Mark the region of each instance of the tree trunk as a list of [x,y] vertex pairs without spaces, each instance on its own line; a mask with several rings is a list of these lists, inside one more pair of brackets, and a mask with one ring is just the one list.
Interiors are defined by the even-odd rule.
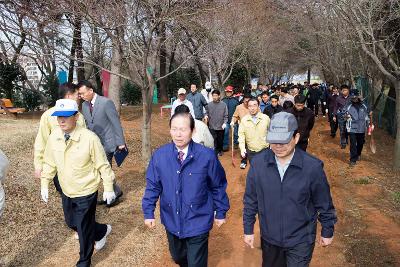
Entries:
[[76,71],[77,73],[77,77],[78,81],[84,80],[85,78],[85,74],[84,63],[82,62],[83,58],[82,36],[81,30],[82,26],[82,21],[80,17],[77,17],[75,21],[75,28],[76,34],[75,38],[76,45],[75,50],[76,48],[77,67]]
[[[114,103],[118,113],[120,113],[120,97],[121,79],[119,76],[111,74],[110,76],[109,91],[108,93],[109,97]],[[118,43],[114,43],[112,49],[111,70],[111,72],[116,73],[120,73],[122,64],[121,57],[121,51],[120,51]]]
[[394,84],[396,91],[396,121],[397,125],[396,130],[397,130],[396,134],[394,152],[394,162],[393,166],[395,170],[400,170],[400,80],[397,80],[395,84]]
[[146,165],[149,161],[151,156],[151,125],[152,103],[152,99],[153,95],[152,91],[154,87],[155,83],[151,81],[148,83],[148,87],[144,88],[142,88],[142,94],[143,110],[142,115],[143,113],[142,135],[142,157]]
[[[167,73],[167,59],[166,61],[167,54],[165,42],[165,35],[166,37],[165,28],[165,24],[163,23],[160,30],[161,38],[160,43],[161,41],[160,52],[159,62],[160,72],[160,77],[165,76]],[[168,81],[168,77],[160,80],[160,89],[159,87],[160,93],[160,102],[164,102],[165,103],[169,102],[168,95],[168,87],[167,89]]]

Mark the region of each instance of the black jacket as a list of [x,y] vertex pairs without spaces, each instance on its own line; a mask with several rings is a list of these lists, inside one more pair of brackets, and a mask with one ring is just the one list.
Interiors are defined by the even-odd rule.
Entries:
[[300,141],[305,141],[309,138],[310,134],[310,132],[312,129],[314,125],[315,119],[314,114],[309,108],[305,107],[302,111],[298,111],[294,107],[292,113],[296,118],[298,123],[298,131],[300,134]]
[[292,247],[305,242],[309,244],[315,242],[316,234],[317,218],[322,225],[321,236],[327,238],[333,237],[334,225],[337,221],[335,209],[331,198],[330,189],[323,167],[323,162],[300,149],[296,149],[291,162],[286,171],[282,181],[279,174],[274,154],[269,148],[254,156],[247,177],[244,199],[244,209],[243,214],[244,234],[252,235],[257,213],[261,232],[261,237],[270,244],[283,247]]
[[263,112],[264,114],[268,115],[271,120],[272,118],[272,116],[277,113],[283,111],[283,107],[278,104],[276,107],[271,106],[273,105],[266,106],[266,107]]

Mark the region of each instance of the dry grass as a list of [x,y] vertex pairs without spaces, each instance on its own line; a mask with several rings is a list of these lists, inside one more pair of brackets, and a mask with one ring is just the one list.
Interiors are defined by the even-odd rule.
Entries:
[[[55,190],[51,188],[49,201],[47,205],[40,201],[40,182],[33,177],[33,145],[38,126],[38,119],[24,120],[5,119],[0,117],[1,132],[0,137],[0,147],[9,157],[11,164],[9,174],[5,182],[6,198],[6,208],[0,223],[0,266],[73,266],[78,258],[79,248],[78,242],[72,238],[72,231],[66,227],[64,222],[60,198]],[[111,209],[99,206],[97,210],[97,218],[99,222],[112,224],[113,231],[108,240],[106,248],[92,257],[94,266],[145,266],[152,260],[159,258],[166,247],[165,232],[159,222],[155,230],[149,231],[144,228],[141,204],[145,182],[144,177],[145,165],[141,162],[140,153],[141,123],[140,119],[141,111],[137,108],[128,108],[123,111],[123,118],[129,118],[123,124],[128,145],[130,149],[130,154],[122,168],[114,168],[118,182],[124,190],[123,202]],[[169,140],[168,133],[157,131],[159,126],[165,129],[167,123],[167,119],[160,120],[156,113],[154,123],[154,133],[152,146],[157,147]]]

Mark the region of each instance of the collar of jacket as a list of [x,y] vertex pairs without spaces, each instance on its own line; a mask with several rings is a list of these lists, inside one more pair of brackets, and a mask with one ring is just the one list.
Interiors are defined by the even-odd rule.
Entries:
[[[77,141],[81,140],[80,139],[81,134],[80,129],[80,128],[81,127],[77,126],[76,127],[70,135],[70,140]],[[61,130],[58,135],[57,138],[57,140],[65,140],[64,134],[65,133]]]
[[[257,121],[260,121],[261,119],[261,113],[259,110],[255,116],[257,119]],[[253,117],[250,113],[247,119],[247,121],[253,121],[253,119],[254,115]]]
[[[293,157],[289,166],[294,166],[300,168],[300,169],[303,168],[303,154],[304,152],[299,149],[295,149],[295,153],[294,153]],[[275,165],[276,167],[277,163],[276,165],[275,155],[271,149],[269,149],[269,150],[265,157],[265,161],[266,161],[268,165]]]
[[[187,162],[191,160],[194,157],[195,153],[195,148],[193,140],[192,139],[189,143],[189,145],[187,155],[185,159],[182,164],[182,166]],[[172,140],[171,144],[172,146],[172,153],[177,162],[178,162],[178,149],[177,149],[175,144]]]

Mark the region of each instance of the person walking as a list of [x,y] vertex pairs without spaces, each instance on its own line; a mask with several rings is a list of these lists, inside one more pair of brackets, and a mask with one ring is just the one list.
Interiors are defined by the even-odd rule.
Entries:
[[190,88],[191,92],[186,96],[186,99],[192,103],[196,121],[197,120],[203,120],[206,116],[204,115],[203,108],[207,111],[207,107],[208,103],[204,96],[199,92],[198,92],[196,84],[191,84]]
[[321,92],[319,89],[319,88],[318,84],[313,84],[311,88],[308,93],[309,93],[307,104],[308,108],[310,108],[314,113],[316,118],[317,116],[318,118],[319,108],[319,101],[321,96]]
[[171,110],[171,117],[174,115],[176,107],[182,104],[183,104],[189,107],[190,111],[190,113],[195,119],[195,114],[194,110],[193,105],[190,101],[186,99],[186,91],[184,88],[180,88],[178,91],[178,98],[173,102]]
[[[203,121],[195,119],[195,131],[193,132],[192,139],[195,142],[203,145],[210,148],[214,148],[214,139],[210,132],[209,128],[208,127]],[[182,104],[182,105],[177,106],[175,110],[175,113],[186,113],[190,114],[190,110],[189,109],[186,105]]]
[[[225,97],[221,100],[227,105],[228,111],[228,117],[227,126],[224,131],[223,151],[228,151],[229,149],[230,138],[229,137],[229,133],[231,126],[232,118],[237,106],[239,105],[239,102],[237,98],[233,96],[233,86],[227,86],[225,89]],[[237,123],[234,127],[234,132],[233,130],[234,138],[234,145],[238,145],[238,128]]]
[[76,101],[69,99],[57,100],[53,115],[58,118],[59,128],[55,129],[49,136],[46,146],[43,159],[43,169],[41,175],[41,199],[47,204],[49,195],[48,188],[49,184],[57,172],[62,192],[62,202],[65,221],[67,225],[78,233],[80,248],[79,259],[76,266],[90,266],[91,262],[91,258],[94,249],[99,250],[104,247],[106,240],[112,229],[110,225],[100,224],[95,221],[96,205],[99,185],[101,180],[103,180],[104,189],[103,198],[108,204],[114,200],[116,196],[113,190],[113,186],[114,174],[107,159],[105,152],[99,138],[92,132],[87,129],[77,126],[77,121],[79,117],[78,108]]
[[346,121],[346,127],[349,134],[350,140],[350,166],[356,165],[356,162],[361,159],[361,155],[365,141],[365,133],[370,121],[370,116],[372,116],[372,112],[373,111],[369,112],[368,107],[363,102],[359,96],[352,96],[350,102],[346,108],[346,113],[345,117]]
[[[35,178],[40,179],[43,166],[43,156],[49,136],[54,130],[59,128],[58,122],[56,117],[52,116],[55,110],[55,107],[51,107],[41,115],[38,132],[35,139],[34,146],[34,166],[35,170],[34,174]],[[78,87],[72,83],[64,83],[59,86],[58,91],[59,99],[72,99],[78,103],[79,101]],[[77,124],[81,127],[86,128],[86,124],[83,116],[79,113]],[[53,183],[57,191],[61,194],[61,187],[60,187],[57,175],[54,176]]]
[[337,117],[335,115],[334,109],[335,111],[336,100],[339,95],[338,89],[335,85],[334,87],[333,85],[332,90],[329,94],[327,101],[328,101],[328,112],[330,127],[331,131],[330,135],[333,139],[336,135],[336,134],[338,127],[338,121],[335,119],[333,118]]
[[228,109],[225,103],[221,101],[220,96],[220,91],[216,89],[212,92],[213,101],[208,104],[209,129],[214,139],[215,148],[215,153],[222,157],[223,154],[223,145],[224,131],[227,126],[228,118]]
[[269,145],[266,140],[267,132],[270,120],[268,116],[262,113],[259,108],[259,103],[257,98],[251,98],[248,102],[248,106],[249,114],[243,117],[239,126],[239,146],[241,153],[242,161],[240,165],[240,169],[245,169],[247,165],[247,159],[249,159],[250,163],[252,158],[263,150],[269,147]]
[[261,112],[263,113],[266,107],[267,107],[272,104],[271,103],[269,100],[269,96],[267,92],[265,91],[263,91],[260,96],[261,96],[260,107]]
[[315,245],[317,228],[317,218],[321,225],[321,236],[319,243],[325,247],[332,243],[334,234],[334,226],[337,221],[336,213],[332,200],[329,185],[323,167],[323,162],[300,149],[296,149],[296,144],[301,136],[297,131],[297,121],[293,114],[281,112],[272,117],[267,136],[267,140],[271,147],[254,156],[247,176],[246,187],[243,200],[244,206],[243,213],[244,243],[254,249],[254,226],[257,214],[260,226],[263,267],[292,267],[309,266]]
[[341,93],[336,99],[336,101],[333,112],[335,115],[333,118],[334,122],[338,122],[339,129],[340,133],[340,143],[341,149],[345,149],[347,144],[348,144],[348,132],[346,128],[346,121],[345,116],[346,112],[346,108],[349,103],[350,99],[349,94],[349,87],[346,85],[342,85],[341,88]]
[[150,228],[154,228],[156,223],[154,213],[158,199],[160,199],[160,210],[161,222],[165,227],[170,253],[174,262],[180,266],[187,266],[206,267],[208,260],[208,245],[209,233],[214,223],[218,228],[225,223],[226,214],[229,209],[229,200],[226,192],[227,184],[225,172],[218,158],[212,150],[192,141],[192,137],[195,124],[194,119],[186,113],[175,113],[170,120],[170,131],[172,142],[162,146],[153,153],[146,172],[146,187],[142,202],[142,207],[145,225]]
[[277,113],[282,111],[283,109],[284,108],[280,105],[279,104],[279,96],[275,95],[272,95],[270,98],[271,104],[265,108],[263,113],[267,115],[271,119],[273,115]]
[[[117,150],[121,151],[127,149],[123,131],[120,120],[119,115],[113,102],[111,99],[95,94],[93,85],[88,80],[82,80],[77,85],[81,98],[85,101],[82,105],[82,112],[88,129],[94,132],[100,139],[106,153],[107,159],[112,167],[112,161],[114,154]],[[118,200],[122,197],[123,193],[119,185],[114,180],[114,191],[116,196],[115,200],[110,203],[106,203],[100,200],[99,204],[106,204],[107,207],[112,207],[119,203]]]
[[4,183],[4,181],[8,172],[9,165],[9,161],[8,159],[2,150],[0,148],[0,220],[1,218],[4,210],[5,204],[5,192],[2,183]]
[[296,146],[306,152],[308,145],[309,141],[310,133],[314,126],[315,120],[314,113],[309,108],[305,107],[306,97],[303,95],[297,95],[295,98],[295,104],[293,109],[291,113],[295,116],[298,126],[298,132],[300,136],[299,140]]
[[281,88],[280,92],[279,101],[279,105],[282,106],[283,106],[283,104],[287,101],[289,101],[293,103],[294,105],[294,97],[288,93],[288,91],[287,87],[282,87],[284,88]]

